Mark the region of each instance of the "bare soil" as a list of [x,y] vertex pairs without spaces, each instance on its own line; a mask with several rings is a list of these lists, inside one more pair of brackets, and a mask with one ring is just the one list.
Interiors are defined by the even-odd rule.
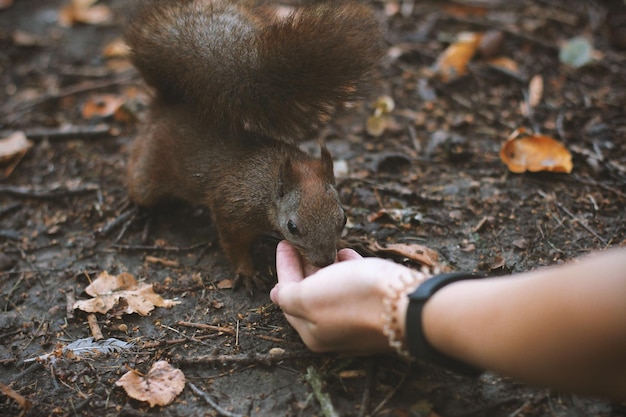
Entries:
[[[34,145],[6,179],[0,180],[0,382],[33,403],[26,416],[202,416],[207,415],[324,416],[306,376],[309,366],[319,371],[321,387],[340,416],[625,416],[626,406],[530,386],[489,373],[474,380],[391,357],[351,358],[310,354],[264,291],[250,297],[243,291],[223,287],[234,275],[219,247],[206,209],[177,203],[163,205],[148,213],[135,211],[125,195],[125,160],[138,123],[136,119],[110,116],[87,120],[81,113],[81,106],[103,92],[126,99],[127,115],[141,117],[149,92],[125,60],[103,58],[103,48],[119,36],[127,9],[124,1],[103,1],[116,13],[112,24],[61,26],[57,22],[58,11],[66,2],[59,0],[20,0],[0,13],[0,138],[22,129]],[[487,8],[470,10],[452,2],[422,1],[397,13],[383,12],[392,2],[371,1],[385,22],[390,53],[369,99],[336,118],[320,132],[337,162],[338,185],[349,219],[345,244],[373,256],[371,243],[420,243],[436,251],[450,269],[506,274],[555,264],[626,242],[626,55],[605,15],[612,2],[523,0],[485,2]],[[104,336],[134,342],[134,349],[107,355],[59,358],[54,364],[24,361],[91,335],[86,314],[66,308],[73,298],[88,298],[83,289],[103,270],[113,274],[127,272],[154,285],[164,297],[183,301],[172,309],[157,308],[148,316],[111,314],[95,316]],[[424,74],[458,32],[500,29],[505,36],[498,54],[512,58],[520,67],[518,75],[493,68],[481,56],[472,60],[468,75],[448,84]],[[500,147],[510,133],[521,126],[558,138],[573,153],[573,173],[511,174],[499,158]],[[216,410],[187,387],[169,406],[152,408],[127,396],[115,383],[130,368],[146,373],[155,361],[168,360],[221,408]],[[574,70],[559,62],[559,45],[574,36],[587,36],[599,54],[595,63]],[[392,96],[396,105],[386,132],[375,138],[365,133],[365,121],[378,95]],[[275,279],[272,266],[275,241],[260,242],[256,259],[270,286]],[[537,74],[544,78],[543,98],[529,115],[522,112],[530,79]],[[24,411],[16,399],[0,394],[0,416],[14,416]],[[222,331],[192,327],[197,323],[223,327]],[[614,17],[624,10],[612,7],[608,16]],[[272,348],[282,348],[282,355],[269,355]],[[400,256],[391,259],[416,266]]]

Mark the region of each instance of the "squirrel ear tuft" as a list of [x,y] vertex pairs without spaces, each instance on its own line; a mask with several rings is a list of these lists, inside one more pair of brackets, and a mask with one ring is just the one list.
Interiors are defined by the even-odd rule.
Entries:
[[321,153],[321,160],[324,179],[330,184],[335,185],[335,180],[332,156],[324,144],[320,145]]

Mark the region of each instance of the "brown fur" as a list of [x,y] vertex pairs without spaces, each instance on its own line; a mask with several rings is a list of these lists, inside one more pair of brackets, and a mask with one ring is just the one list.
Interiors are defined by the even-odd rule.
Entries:
[[[290,16],[279,20],[267,10],[249,2],[214,0],[157,0],[143,4],[126,34],[134,62],[147,82],[157,90],[157,96],[132,148],[128,166],[129,196],[140,206],[150,206],[169,196],[208,206],[219,234],[221,245],[241,278],[255,277],[249,247],[260,235],[277,233],[292,243],[316,266],[326,266],[334,261],[338,242],[345,222],[345,216],[335,187],[331,155],[323,147],[321,159],[312,158],[294,145],[346,100],[354,98],[382,49],[375,43],[377,23],[367,8],[354,3],[334,2],[298,9]],[[247,279],[243,282],[250,288],[254,280]]]

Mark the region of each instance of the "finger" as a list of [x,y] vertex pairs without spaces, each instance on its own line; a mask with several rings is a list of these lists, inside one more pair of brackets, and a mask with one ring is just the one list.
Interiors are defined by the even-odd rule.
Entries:
[[339,251],[337,256],[339,261],[362,259],[362,256],[359,254],[354,250],[349,248],[346,248]]
[[304,277],[302,261],[299,254],[295,248],[286,241],[280,241],[276,250],[276,269],[278,281],[279,283],[300,282]]
[[275,304],[279,306],[292,325],[298,329],[295,325],[296,321],[307,321],[305,317],[304,310],[302,306],[301,285],[291,282],[279,283],[274,286],[270,293],[270,297]]

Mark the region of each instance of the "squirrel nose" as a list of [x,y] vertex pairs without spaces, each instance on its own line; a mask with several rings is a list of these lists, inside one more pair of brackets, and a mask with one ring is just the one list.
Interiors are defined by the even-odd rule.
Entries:
[[337,254],[337,249],[332,247],[332,250],[328,250],[320,251],[319,253],[308,256],[310,262],[315,266],[321,268],[329,265],[335,262]]

